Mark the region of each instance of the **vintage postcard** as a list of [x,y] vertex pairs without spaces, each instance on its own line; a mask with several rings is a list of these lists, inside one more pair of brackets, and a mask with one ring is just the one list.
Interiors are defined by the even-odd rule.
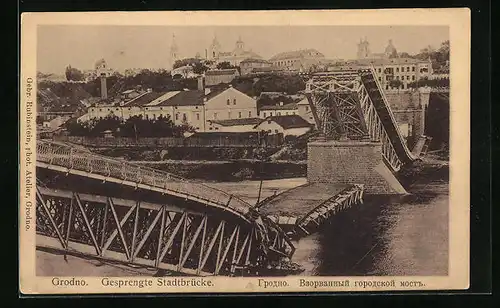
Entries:
[[20,292],[26,294],[304,292],[455,290],[469,288],[469,167],[470,11],[466,9],[400,9],[390,10],[294,11],[104,12],[24,13],[21,19],[20,160]]

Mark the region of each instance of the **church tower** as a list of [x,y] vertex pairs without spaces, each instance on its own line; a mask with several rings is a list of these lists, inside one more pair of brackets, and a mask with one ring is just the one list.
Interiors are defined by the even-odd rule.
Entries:
[[236,43],[236,50],[237,52],[241,52],[244,51],[244,43],[241,38],[241,36],[239,36],[238,41]]
[[219,57],[220,50],[221,46],[217,39],[216,35],[215,34],[212,43],[209,48],[208,53],[208,60],[217,60]]
[[367,40],[367,38],[363,39],[365,40],[360,39],[360,41],[358,44],[357,58],[359,59],[363,59],[370,58],[371,56],[370,50],[369,47],[369,43]]
[[176,61],[180,59],[179,55],[179,51],[175,38],[175,34],[173,34],[172,38],[172,42],[170,50],[170,57],[171,65],[173,66]]

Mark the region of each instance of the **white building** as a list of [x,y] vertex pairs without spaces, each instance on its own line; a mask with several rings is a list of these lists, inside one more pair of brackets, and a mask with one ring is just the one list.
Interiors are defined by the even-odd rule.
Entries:
[[[209,131],[216,131],[215,127],[222,127],[217,121],[224,120],[252,119],[257,117],[257,104],[256,99],[248,96],[230,86],[221,88],[160,92],[156,92],[148,91],[120,104],[113,104],[94,106],[88,108],[86,115],[80,117],[79,121],[83,121],[91,119],[102,119],[108,116],[116,116],[123,120],[126,120],[134,116],[140,116],[146,119],[155,120],[161,117],[169,117],[176,125],[187,124],[191,125],[196,131],[204,132]],[[241,128],[234,128],[238,130]]]
[[283,116],[272,116],[262,120],[255,128],[258,131],[262,131],[266,132],[270,134],[277,134],[282,133],[284,137],[289,136],[300,136],[308,132],[312,129],[312,125],[308,122],[298,115],[288,115]]
[[291,115],[295,115],[299,114],[298,107],[297,103],[291,103],[285,104],[282,102],[277,103],[279,104],[273,105],[262,106],[259,111],[259,117],[264,118],[271,116]]
[[205,114],[205,118],[207,122],[206,130],[210,131],[210,127],[213,127],[213,122],[208,120],[224,120],[248,118],[253,118],[258,116],[257,111],[257,102],[255,98],[248,96],[229,85],[226,89],[207,92],[205,98],[206,100],[204,106]]

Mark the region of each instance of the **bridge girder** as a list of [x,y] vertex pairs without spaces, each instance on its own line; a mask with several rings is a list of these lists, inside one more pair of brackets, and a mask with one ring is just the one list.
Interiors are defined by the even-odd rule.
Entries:
[[294,247],[279,229],[268,224],[261,225],[242,221],[231,221],[201,212],[187,211],[177,206],[155,204],[102,196],[96,196],[52,189],[37,187],[37,225],[37,247],[53,249],[69,254],[82,255],[93,258],[179,272],[191,275],[223,275],[250,274],[255,269],[280,260],[283,256],[290,257],[293,253]]
[[[385,161],[394,172],[399,171],[402,165],[414,159],[403,140],[397,124],[388,104],[382,89],[378,82],[372,69],[355,69],[351,70],[313,74],[307,82],[305,92],[318,129],[325,139],[342,140],[348,139],[353,140],[367,139],[376,142],[382,142],[382,155]],[[378,99],[377,106],[372,99]],[[367,81],[370,85],[368,89]],[[390,131],[386,126],[390,126]]]

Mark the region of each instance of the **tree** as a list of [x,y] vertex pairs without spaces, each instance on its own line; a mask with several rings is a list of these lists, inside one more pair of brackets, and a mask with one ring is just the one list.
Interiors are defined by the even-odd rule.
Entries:
[[209,68],[209,67],[200,62],[198,62],[194,64],[193,69],[193,73],[198,74],[202,74],[208,70]]
[[67,68],[66,66],[65,75],[67,80],[70,81],[81,81],[85,78],[84,77],[83,73],[79,70],[75,68],[72,68],[69,64]]
[[180,67],[189,65],[192,66],[196,65],[196,64],[201,62],[200,59],[192,58],[185,58],[187,59],[176,60],[173,65],[173,69],[179,68]]
[[216,66],[217,69],[226,69],[237,68],[229,63],[230,62],[225,61],[223,62],[219,62]]
[[401,52],[403,53],[400,53],[399,57],[402,58],[412,58],[414,57],[410,55],[406,52]]

